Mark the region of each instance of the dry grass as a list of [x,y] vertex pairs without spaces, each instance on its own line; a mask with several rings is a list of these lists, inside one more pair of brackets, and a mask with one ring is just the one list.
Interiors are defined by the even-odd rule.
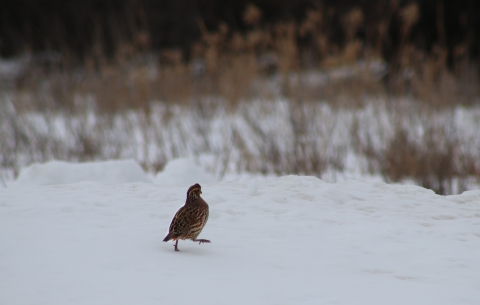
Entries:
[[[117,54],[110,58],[106,58],[99,42],[81,66],[67,54],[48,65],[41,63],[33,64],[24,73],[16,88],[16,93],[26,91],[37,98],[30,100],[36,108],[50,107],[72,109],[77,97],[93,96],[98,110],[110,113],[127,109],[143,109],[148,112],[149,103],[154,99],[168,103],[189,105],[192,101],[213,96],[221,97],[231,110],[240,102],[254,98],[284,98],[309,101],[323,100],[334,105],[352,104],[361,105],[365,96],[408,96],[415,100],[434,106],[470,105],[478,102],[480,91],[479,65],[470,61],[465,46],[465,42],[461,42],[453,55],[453,63],[447,64],[448,54],[442,45],[435,46],[430,53],[416,49],[408,39],[419,17],[419,8],[415,2],[401,9],[392,2],[390,12],[367,39],[361,41],[355,37],[366,23],[362,9],[353,8],[345,13],[341,20],[344,42],[340,45],[332,40],[332,12],[319,7],[308,11],[303,22],[286,22],[262,27],[262,12],[253,5],[248,6],[244,15],[244,23],[250,27],[246,33],[232,32],[226,24],[220,24],[216,31],[209,31],[201,20],[197,21],[203,37],[192,46],[188,62],[180,50],[170,49],[155,53],[146,51],[148,44],[137,41],[148,41],[143,27],[129,29],[130,34],[128,39],[117,38]],[[400,43],[394,57],[386,64],[382,59],[381,42],[387,40],[384,27],[394,18],[401,20]],[[278,80],[276,86],[268,85],[272,77]]]
[[[480,176],[478,158],[461,149],[466,140],[461,133],[444,128],[443,124],[421,126],[425,131],[419,138],[403,127],[411,115],[421,109],[425,121],[433,119],[439,109],[451,109],[460,104],[468,106],[477,104],[480,93],[479,69],[460,49],[454,58],[453,69],[448,67],[446,51],[439,45],[429,54],[415,49],[408,41],[411,29],[418,20],[418,7],[413,4],[399,11],[394,6],[367,43],[354,38],[365,21],[363,13],[358,7],[346,13],[342,20],[346,43],[339,45],[330,40],[331,13],[320,7],[307,13],[305,21],[299,23],[287,22],[266,27],[261,26],[262,11],[251,5],[245,13],[244,21],[250,28],[246,33],[233,32],[223,23],[214,31],[208,31],[199,19],[202,39],[193,45],[189,61],[177,50],[164,50],[158,54],[145,51],[145,42],[139,47],[135,42],[146,35],[143,29],[123,43],[116,56],[107,60],[101,50],[96,50],[82,66],[65,57],[52,63],[39,62],[30,64],[11,92],[3,97],[0,136],[2,158],[0,164],[2,171],[16,174],[26,164],[54,159],[73,160],[94,160],[125,157],[140,158],[146,169],[156,172],[171,158],[192,154],[212,153],[219,157],[217,171],[222,177],[236,162],[235,169],[262,173],[322,175],[327,170],[343,171],[349,145],[367,160],[371,173],[379,173],[388,181],[412,180],[441,194],[465,190],[468,179]],[[333,145],[330,130],[343,122],[325,122],[322,128],[315,128],[319,115],[317,102],[322,101],[338,111],[360,109],[372,96],[389,100],[393,97],[413,99],[417,106],[397,117],[394,132],[389,136],[371,133],[353,124],[350,144]],[[264,115],[240,110],[250,105],[252,100],[264,100],[266,105],[278,105],[270,101],[287,100],[288,124],[277,127],[287,130],[290,136],[286,139],[279,137],[279,131],[263,124]],[[252,140],[244,135],[244,129],[235,127],[226,130],[222,145],[209,138],[211,119],[220,113],[229,114],[239,113],[254,137],[255,147],[251,147]],[[387,64],[381,60],[379,45],[385,38],[385,24],[397,15],[403,20],[402,40],[395,58]],[[166,128],[173,122],[178,122],[178,106],[189,111],[192,129]],[[53,117],[59,114],[70,120],[68,139],[51,135],[58,131]],[[143,141],[140,147],[132,149],[132,142],[127,139],[137,127]],[[114,124],[119,117],[129,124],[119,128]],[[132,111],[138,114],[136,122],[126,118]],[[43,120],[47,130],[38,130],[38,120]],[[159,105],[165,109],[159,113],[151,110]],[[375,138],[383,139],[382,145],[373,144]],[[177,134],[169,135],[163,132],[164,128]],[[391,108],[386,112],[395,113],[397,109]],[[153,144],[156,148],[155,153],[150,152]]]
[[[477,155],[478,149],[478,144],[472,137],[462,133],[457,124],[453,122],[453,111],[447,110],[447,117],[445,111],[441,113],[414,107],[408,111],[394,105],[395,110],[388,114],[393,124],[392,130],[376,133],[361,127],[357,124],[353,124],[351,129],[352,145],[358,154],[364,156],[367,162],[368,171],[373,174],[381,174],[386,181],[395,182],[412,181],[439,194],[444,194],[460,193],[467,190],[473,178],[480,182],[480,163]],[[377,142],[380,136],[381,142]],[[478,128],[474,126],[470,128]]]

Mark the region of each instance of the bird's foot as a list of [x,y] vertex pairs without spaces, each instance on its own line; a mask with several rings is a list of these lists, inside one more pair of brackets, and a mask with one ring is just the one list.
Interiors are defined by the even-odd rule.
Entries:
[[193,240],[195,242],[199,242],[199,244],[206,243],[211,243],[211,241],[206,239],[197,239]]

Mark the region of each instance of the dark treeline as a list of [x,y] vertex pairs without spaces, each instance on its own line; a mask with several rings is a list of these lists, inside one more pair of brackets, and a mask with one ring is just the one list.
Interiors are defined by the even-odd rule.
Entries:
[[180,48],[187,57],[192,43],[201,37],[201,23],[210,31],[215,31],[221,23],[225,23],[231,31],[246,31],[250,26],[244,22],[243,15],[247,4],[253,4],[262,11],[261,27],[267,27],[278,22],[291,21],[301,22],[308,10],[321,8],[330,19],[330,27],[328,31],[331,40],[341,46],[345,38],[342,26],[342,16],[353,8],[360,8],[364,15],[364,22],[354,35],[367,45],[372,42],[372,37],[382,22],[386,23],[387,33],[386,38],[382,42],[382,53],[386,59],[394,56],[398,46],[402,41],[402,20],[395,11],[415,2],[419,5],[419,17],[408,34],[408,41],[420,49],[429,52],[436,46],[446,49],[450,57],[460,50],[472,59],[478,59],[480,52],[480,0],[419,0],[415,1],[389,0],[250,0],[107,0],[103,1],[87,0],[2,0],[0,4],[0,56],[5,57],[13,56],[26,52],[54,51],[81,59],[96,52],[108,56],[113,55],[121,43],[127,41],[139,49]]

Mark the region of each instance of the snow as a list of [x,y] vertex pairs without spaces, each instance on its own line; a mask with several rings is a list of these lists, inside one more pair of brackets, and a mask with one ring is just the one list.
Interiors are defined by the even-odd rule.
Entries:
[[187,158],[181,158],[172,161],[167,164],[162,172],[158,173],[156,177],[155,182],[160,185],[165,186],[169,186],[176,185],[181,186],[188,187],[200,181],[204,184],[209,184],[217,182],[217,180],[214,175],[198,165],[191,159]]
[[[199,238],[211,239],[212,243],[199,245],[190,241],[179,241],[180,252],[175,252],[171,243],[162,242],[173,215],[185,200],[188,179],[208,177],[208,172],[195,168],[189,178],[186,171],[196,162],[183,159],[166,166],[165,172],[152,183],[144,181],[146,174],[140,175],[130,161],[89,164],[72,164],[57,162],[33,166],[23,171],[14,187],[0,189],[0,304],[308,304],[436,304],[480,304],[480,191],[470,191],[456,196],[440,196],[422,187],[353,180],[336,183],[327,183],[314,177],[299,176],[201,181],[203,197],[210,205],[210,219]],[[164,184],[169,174],[176,183]]]
[[22,169],[17,179],[13,186],[40,186],[68,184],[84,181],[94,181],[106,183],[150,182],[152,181],[143,171],[139,164],[133,160],[111,160],[113,161],[95,162],[78,164],[60,161],[52,161],[42,164],[33,164],[26,168]]

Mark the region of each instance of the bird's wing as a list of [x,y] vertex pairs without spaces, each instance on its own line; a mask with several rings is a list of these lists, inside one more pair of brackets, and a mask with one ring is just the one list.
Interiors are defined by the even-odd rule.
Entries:
[[189,224],[191,221],[191,214],[189,210],[186,206],[182,206],[177,212],[173,218],[169,229],[169,233],[173,233],[175,235],[186,233],[188,230]]

